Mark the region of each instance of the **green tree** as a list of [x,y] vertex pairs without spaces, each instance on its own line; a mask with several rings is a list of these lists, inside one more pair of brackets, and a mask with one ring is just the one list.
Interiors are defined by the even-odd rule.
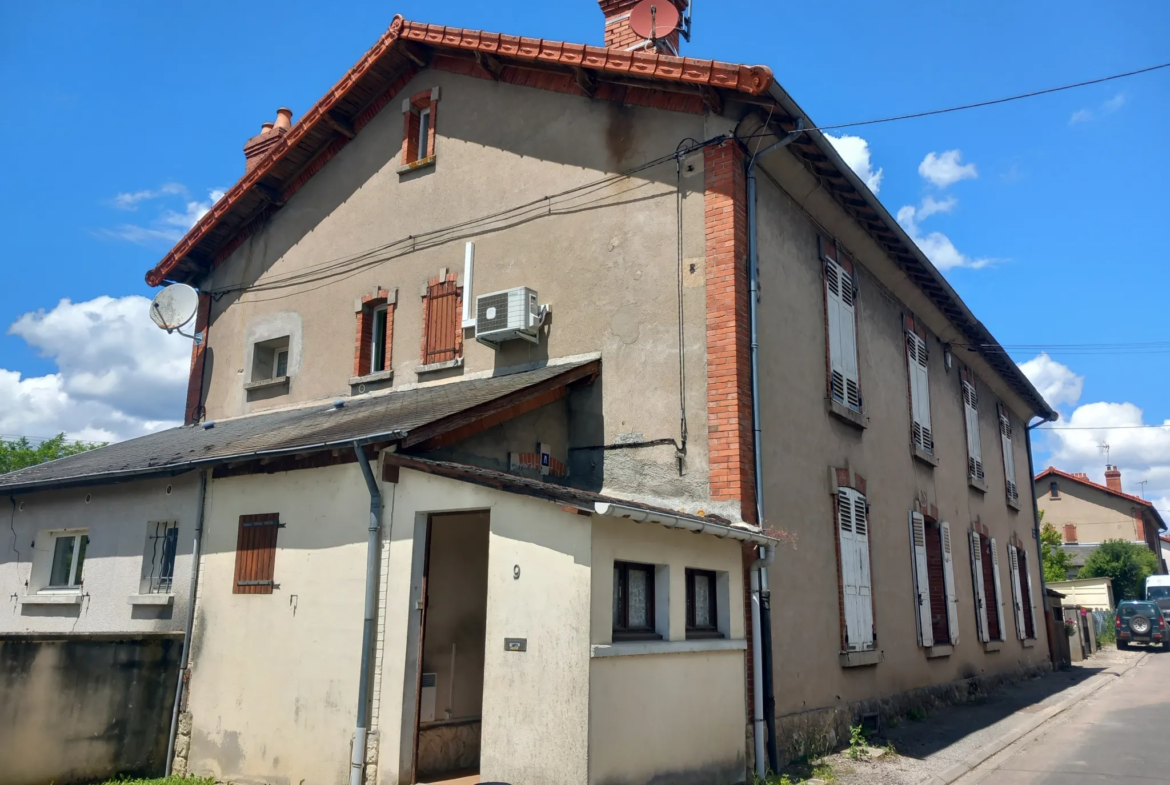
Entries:
[[31,466],[105,446],[106,443],[67,441],[63,432],[54,437],[35,444],[25,437],[13,440],[0,440],[0,475]]
[[1117,602],[1129,599],[1140,599],[1146,577],[1157,572],[1158,561],[1154,554],[1145,545],[1116,539],[1105,541],[1087,558],[1078,578],[1111,577],[1114,597]]
[[[1064,551],[1062,547],[1062,537],[1053,525],[1043,523],[1041,533],[1041,548],[1045,582],[1057,582],[1067,580],[1069,571],[1071,567],[1072,555]],[[1044,511],[1040,511],[1040,520],[1043,521]]]

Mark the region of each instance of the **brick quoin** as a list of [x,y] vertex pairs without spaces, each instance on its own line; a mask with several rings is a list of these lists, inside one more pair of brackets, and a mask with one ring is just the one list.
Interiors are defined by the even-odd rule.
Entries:
[[198,422],[203,416],[202,396],[205,366],[205,352],[208,344],[210,313],[212,299],[210,293],[199,293],[195,328],[196,334],[202,333],[202,341],[193,344],[188,389],[186,398],[184,422],[188,425]]
[[730,140],[720,145],[704,148],[706,191],[705,196],[708,425],[710,494],[713,500],[740,502],[743,520],[756,524],[750,361],[750,327],[747,240],[746,184],[743,149],[736,141]]

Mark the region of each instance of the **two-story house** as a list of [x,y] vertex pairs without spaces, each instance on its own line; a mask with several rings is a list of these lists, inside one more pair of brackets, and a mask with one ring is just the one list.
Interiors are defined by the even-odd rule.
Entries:
[[163,473],[199,473],[207,479],[193,629],[175,753],[175,769],[235,781],[428,783],[466,771],[510,783],[735,783],[764,766],[769,735],[782,760],[837,742],[860,715],[895,716],[970,679],[1018,679],[1048,663],[1032,500],[1016,466],[1028,466],[1028,422],[1055,415],[960,298],[766,68],[676,56],[687,24],[648,40],[632,0],[603,0],[603,48],[415,23],[401,19],[296,123],[285,108],[245,144],[245,175],[146,276],[150,285],[191,284],[201,293],[184,427],[0,479],[4,493]]

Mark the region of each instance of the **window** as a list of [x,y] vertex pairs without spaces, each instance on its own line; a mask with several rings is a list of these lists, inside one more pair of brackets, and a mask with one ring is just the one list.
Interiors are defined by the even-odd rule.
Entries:
[[412,168],[416,165],[427,162],[435,156],[435,116],[440,92],[438,88],[417,94],[403,101],[404,129],[402,160],[403,166]]
[[1010,415],[1007,409],[1002,403],[997,403],[997,410],[1005,474],[1006,496],[1009,503],[1018,504],[1018,491],[1016,483],[1016,475],[1012,440],[1013,434]]
[[82,585],[84,564],[89,538],[86,532],[60,532],[51,535],[53,545],[52,558],[48,583],[44,588],[48,590],[77,589]]
[[254,344],[251,382],[258,382],[283,378],[289,376],[289,350],[290,340],[288,336],[260,342]]
[[457,364],[462,355],[463,336],[461,316],[462,306],[462,289],[458,285],[455,273],[445,273],[429,281],[423,300],[423,316],[424,322],[422,363],[424,367],[440,364]]
[[360,379],[367,376],[392,371],[392,357],[394,318],[397,300],[397,290],[378,288],[362,297],[356,304],[357,332],[355,355],[354,376]]
[[279,513],[240,515],[237,546],[233,594],[271,594],[275,588],[274,575],[277,535],[279,529],[285,526],[279,522]]
[[1060,498],[1059,493],[1058,482],[1052,481],[1049,486],[1050,498],[1052,499],[1056,499]]
[[919,645],[929,647],[947,643],[957,645],[959,638],[956,589],[954,579],[953,556],[949,523],[928,522],[923,514],[912,511],[909,518],[912,553],[912,568],[916,599]]
[[1010,579],[1012,587],[1013,601],[1018,639],[1035,638],[1035,610],[1032,600],[1032,590],[1030,574],[1027,569],[1026,552],[1012,544],[1008,545]]
[[865,496],[856,489],[841,487],[837,491],[836,511],[839,551],[839,561],[844,613],[844,643],[846,651],[867,650],[875,648],[868,527],[868,509]]
[[723,637],[718,628],[717,595],[717,580],[715,572],[688,568],[685,572],[686,580],[686,638],[714,638]]
[[387,353],[386,330],[388,315],[388,306],[384,305],[374,309],[373,318],[373,333],[371,339],[371,372],[380,372],[386,370],[387,364]]
[[655,566],[614,561],[613,611],[613,640],[641,640],[662,639],[655,629]]
[[928,354],[925,331],[921,328],[917,328],[912,317],[905,317],[912,430],[912,442],[915,447],[927,453],[933,453],[933,441],[931,425],[928,367]]
[[839,251],[834,241],[821,239],[821,246],[824,268],[826,295],[826,312],[829,348],[829,373],[828,386],[831,399],[856,411],[861,411],[862,405],[858,368],[856,318],[855,306],[856,292],[853,263],[850,257]]
[[1075,524],[1066,524],[1063,526],[1064,536],[1063,538],[1065,543],[1077,543],[1078,539],[1077,528]]
[[140,588],[141,594],[170,594],[173,590],[174,568],[178,542],[178,521],[154,521],[147,524],[146,538]]
[[969,369],[964,368],[961,372],[961,381],[966,423],[967,443],[969,464],[968,469],[969,478],[981,482],[985,479],[981,450],[981,443],[979,430],[978,397],[974,376]]

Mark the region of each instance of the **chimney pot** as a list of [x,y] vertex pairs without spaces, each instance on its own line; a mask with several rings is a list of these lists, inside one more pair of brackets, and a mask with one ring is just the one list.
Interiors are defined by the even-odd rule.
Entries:
[[1105,472],[1106,486],[1110,489],[1117,492],[1122,492],[1121,473],[1115,465],[1108,465]]
[[261,135],[267,134],[271,132],[274,126],[274,122],[263,122],[261,129]]
[[289,108],[282,107],[277,110],[277,117],[274,125],[275,129],[282,132],[287,131],[291,128],[291,122],[292,112]]

